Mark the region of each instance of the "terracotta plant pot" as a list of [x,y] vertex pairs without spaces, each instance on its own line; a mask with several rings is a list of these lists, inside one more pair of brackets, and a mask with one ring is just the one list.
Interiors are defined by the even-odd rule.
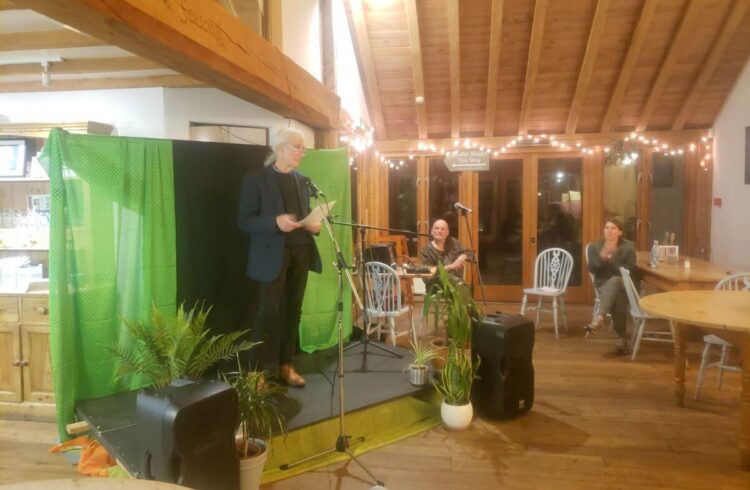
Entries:
[[436,357],[431,361],[433,369],[436,372],[442,371],[445,366],[447,362],[448,352],[448,343],[445,338],[441,337],[436,337],[430,340],[431,347],[436,351]]

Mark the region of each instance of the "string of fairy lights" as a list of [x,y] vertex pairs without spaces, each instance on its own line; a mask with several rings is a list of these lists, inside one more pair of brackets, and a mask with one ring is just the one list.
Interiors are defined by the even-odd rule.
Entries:
[[[380,164],[393,169],[401,168],[418,155],[438,156],[442,155],[447,157],[468,150],[484,152],[495,159],[506,153],[523,149],[546,148],[555,148],[561,151],[571,151],[589,155],[601,150],[606,157],[615,151],[621,152],[616,162],[625,165],[634,164],[643,151],[649,150],[667,157],[677,157],[690,153],[700,153],[700,167],[708,172],[712,159],[712,136],[708,134],[702,136],[697,140],[679,144],[674,144],[637,132],[632,132],[623,138],[615,140],[609,145],[587,145],[583,139],[576,141],[566,138],[562,140],[556,136],[545,134],[516,136],[504,144],[497,146],[487,146],[472,138],[454,138],[449,145],[423,141],[417,142],[415,147],[408,152],[408,157],[403,154],[397,157],[385,155],[376,150],[375,155]],[[341,130],[340,141],[350,148],[350,165],[354,165],[356,157],[363,154],[374,145],[374,129],[360,121],[356,124],[348,124]]]

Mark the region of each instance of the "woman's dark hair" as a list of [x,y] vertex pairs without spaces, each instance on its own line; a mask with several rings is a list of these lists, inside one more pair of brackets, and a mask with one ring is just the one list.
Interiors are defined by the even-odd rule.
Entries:
[[609,222],[610,223],[614,224],[620,231],[624,231],[623,223],[621,219],[618,217],[610,217],[605,220],[605,224]]

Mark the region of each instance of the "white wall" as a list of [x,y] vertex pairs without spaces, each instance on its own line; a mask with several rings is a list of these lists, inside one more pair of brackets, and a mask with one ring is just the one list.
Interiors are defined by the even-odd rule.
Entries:
[[284,53],[318,80],[322,80],[321,41],[320,18],[320,10],[318,0],[282,0],[282,49]]
[[352,38],[345,13],[344,0],[333,0],[333,20],[335,55],[335,68],[337,80],[337,92],[341,99],[341,105],[351,116],[355,123],[361,119],[370,126],[371,124],[364,92],[363,85],[358,68]]
[[164,137],[164,115],[163,88],[142,88],[135,89],[100,90],[26,93],[0,93],[0,120],[16,123],[25,122],[69,122],[92,121],[110,124],[116,127],[116,134],[123,136]]
[[715,137],[714,141],[713,196],[722,198],[722,208],[713,206],[711,239],[712,259],[720,263],[744,267],[750,271],[750,192],[750,185],[745,185],[745,128],[750,125],[750,64],[748,62],[725,103],[714,125]]
[[178,88],[174,89],[164,89],[165,136],[170,139],[189,139],[189,132],[190,122],[207,123],[222,125],[269,127],[271,135],[277,130],[291,125],[301,130],[305,136],[305,146],[312,148],[314,144],[314,132],[307,126],[283,117],[219,90],[210,88]]

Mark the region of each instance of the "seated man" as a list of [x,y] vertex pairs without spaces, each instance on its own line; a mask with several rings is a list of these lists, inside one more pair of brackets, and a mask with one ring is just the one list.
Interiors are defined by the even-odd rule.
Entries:
[[[466,248],[456,239],[449,236],[449,228],[446,220],[438,219],[433,224],[431,230],[432,240],[421,250],[420,255],[421,261],[427,265],[436,266],[441,262],[444,266],[445,270],[454,277],[459,283],[463,283],[463,273],[465,265],[472,255],[472,251]],[[425,281],[426,286],[428,290],[439,280],[435,274],[433,277]]]

